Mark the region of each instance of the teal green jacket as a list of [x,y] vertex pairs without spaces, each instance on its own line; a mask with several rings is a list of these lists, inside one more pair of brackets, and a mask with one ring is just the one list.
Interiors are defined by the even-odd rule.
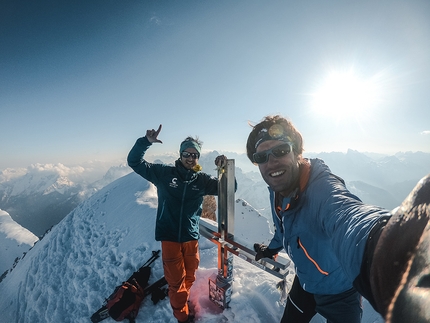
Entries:
[[218,178],[205,173],[186,169],[178,158],[173,166],[162,164],[155,164],[145,161],[143,157],[146,151],[152,144],[144,137],[138,139],[129,153],[127,160],[129,166],[138,174],[155,185],[158,193],[158,203],[155,235],[156,241],[162,241],[185,242],[199,239],[199,223],[202,210],[201,206],[202,204],[204,195],[218,195]]

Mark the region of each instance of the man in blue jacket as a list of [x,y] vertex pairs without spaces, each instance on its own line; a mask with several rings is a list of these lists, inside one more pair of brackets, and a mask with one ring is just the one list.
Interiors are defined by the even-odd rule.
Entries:
[[[290,291],[283,317],[281,323],[308,323],[316,313],[321,314],[330,323],[360,323],[362,314],[361,296],[362,294],[381,315],[388,317],[390,304],[393,300],[412,253],[418,245],[421,235],[428,222],[429,213],[430,194],[418,201],[414,196],[408,205],[392,216],[388,210],[365,204],[347,189],[343,180],[332,173],[321,159],[303,159],[303,138],[292,123],[280,116],[267,116],[263,121],[253,127],[247,141],[247,156],[253,163],[258,165],[261,175],[269,187],[272,214],[275,227],[275,235],[268,246],[255,244],[256,258],[272,257],[284,248],[295,265],[296,276]],[[430,193],[430,175],[419,190]],[[419,214],[413,210],[419,204],[424,205],[424,211]],[[393,254],[388,258],[387,253]]]
[[[200,236],[199,231],[199,223],[202,210],[201,206],[204,195],[218,195],[218,179],[205,173],[201,172],[201,167],[198,163],[201,151],[201,142],[191,137],[186,138],[180,145],[180,156],[173,166],[149,163],[143,158],[146,151],[153,143],[163,143],[158,138],[162,125],[158,129],[147,130],[146,136],[138,139],[128,155],[128,165],[137,173],[157,187],[158,203],[155,236],[156,240],[161,242],[164,273],[169,286],[169,299],[175,316],[179,322],[193,322],[194,318],[189,312],[188,303],[189,293],[195,278],[195,273],[199,264],[198,240]],[[215,164],[220,167],[226,160],[226,156],[222,155],[215,158]]]

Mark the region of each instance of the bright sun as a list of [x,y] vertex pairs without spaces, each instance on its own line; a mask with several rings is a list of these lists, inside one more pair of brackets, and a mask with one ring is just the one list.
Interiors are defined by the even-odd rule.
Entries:
[[351,70],[347,72],[331,72],[328,76],[320,85],[317,91],[312,94],[313,101],[312,104],[313,111],[323,116],[330,117],[340,120],[351,118],[358,118],[371,111],[377,102],[378,98],[378,88],[377,84],[373,78],[369,79],[361,79]]

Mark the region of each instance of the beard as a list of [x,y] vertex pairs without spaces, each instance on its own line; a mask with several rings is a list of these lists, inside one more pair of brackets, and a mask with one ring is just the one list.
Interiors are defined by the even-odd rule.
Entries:
[[286,165],[281,168],[277,166],[277,169],[269,170],[265,171],[262,175],[263,179],[274,192],[282,192],[284,196],[297,188],[299,184],[299,164],[294,164],[292,165]]

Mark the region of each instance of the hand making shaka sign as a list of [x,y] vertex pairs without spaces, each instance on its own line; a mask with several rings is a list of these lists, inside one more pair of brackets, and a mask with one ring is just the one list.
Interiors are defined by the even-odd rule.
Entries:
[[155,143],[153,142],[162,143],[162,141],[157,138],[161,130],[162,126],[160,123],[158,130],[150,129],[152,130],[147,130],[146,135],[146,137],[150,143]]

